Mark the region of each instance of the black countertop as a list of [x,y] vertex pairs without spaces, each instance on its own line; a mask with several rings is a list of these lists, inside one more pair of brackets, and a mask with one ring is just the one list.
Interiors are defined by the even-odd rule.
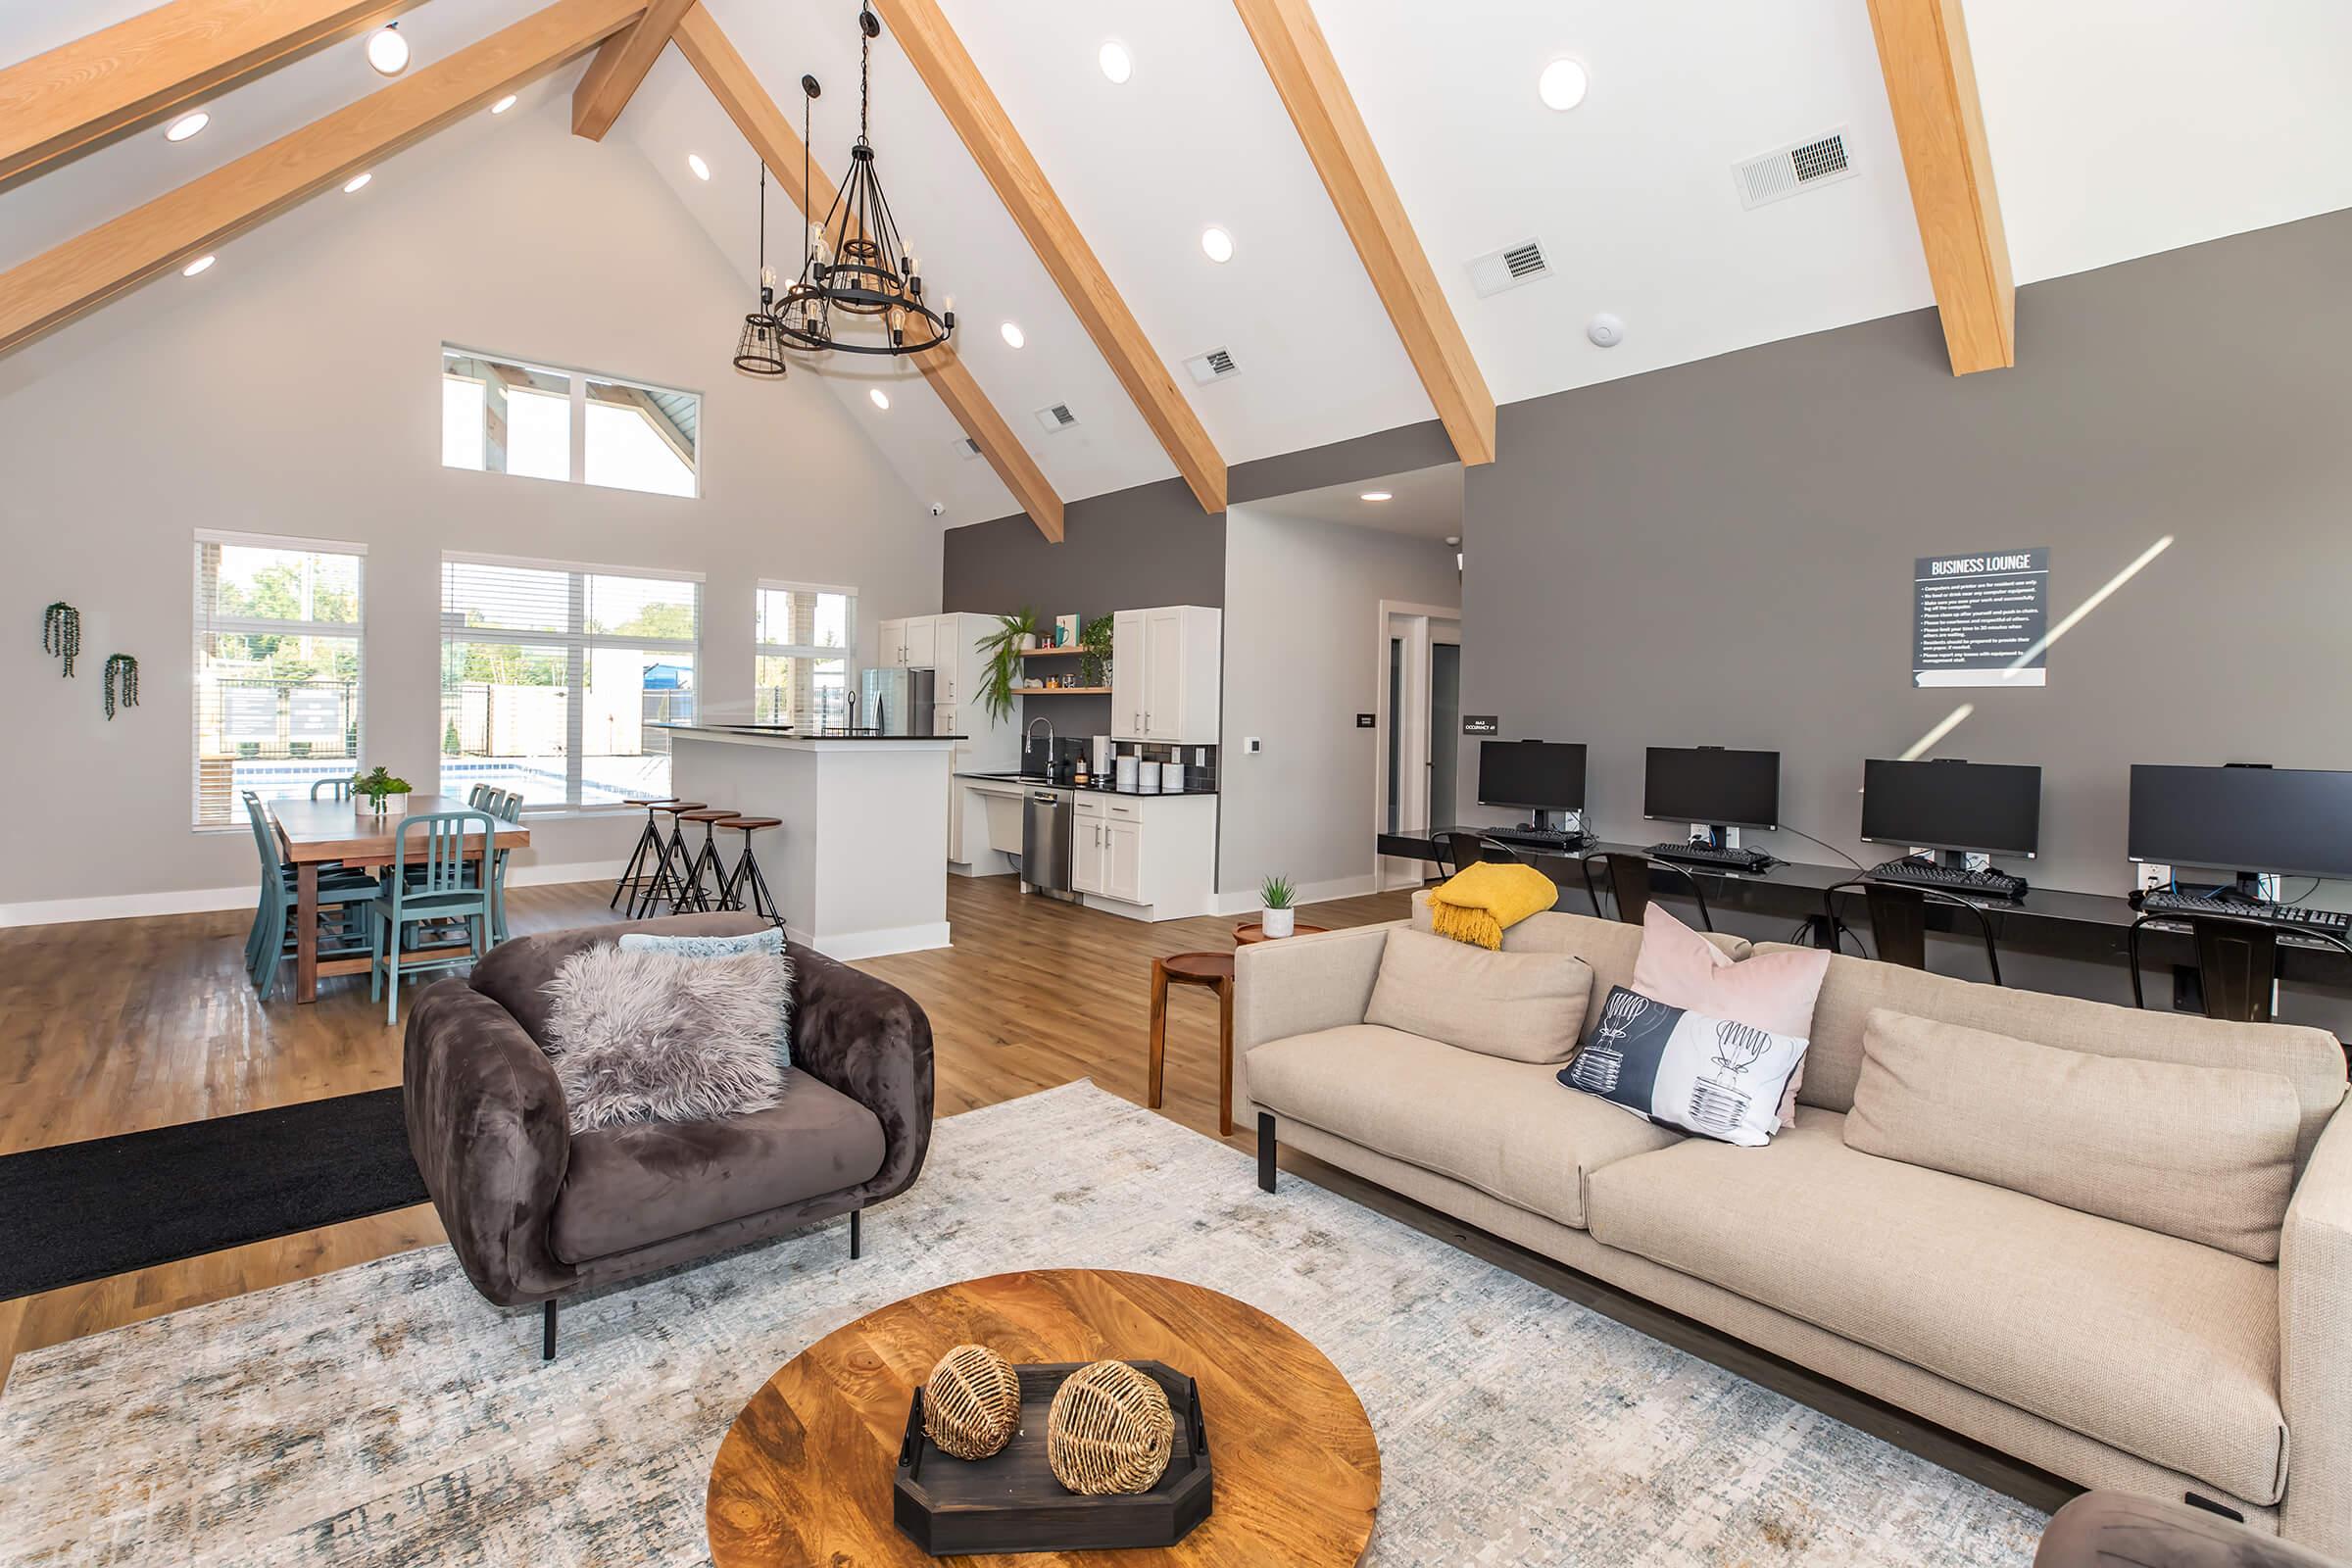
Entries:
[[1122,790],[1110,785],[1055,783],[1041,775],[977,772],[958,772],[956,777],[976,781],[1014,784],[1138,799],[1175,798],[1185,796],[1216,796],[1216,789],[1189,787],[1180,791]]
[[686,733],[712,733],[792,740],[903,742],[907,741],[953,741],[970,738],[960,732],[924,735],[883,734],[867,730],[805,729],[779,725],[706,723],[689,724],[658,722],[650,726]]

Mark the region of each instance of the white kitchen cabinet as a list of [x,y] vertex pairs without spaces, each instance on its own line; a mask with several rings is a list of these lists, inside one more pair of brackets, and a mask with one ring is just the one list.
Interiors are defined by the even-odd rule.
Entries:
[[919,616],[906,619],[901,644],[901,663],[907,668],[936,668],[940,661],[938,621],[952,617]]
[[1114,616],[1112,718],[1114,739],[1191,745],[1217,744],[1221,715],[1221,611],[1193,605],[1119,612]]
[[884,668],[908,668],[906,658],[906,635],[908,622],[906,618],[882,620],[878,626],[877,666]]
[[1106,816],[1102,798],[1080,792],[1073,803],[1073,845],[1072,891],[1082,894],[1106,894],[1106,864],[1107,860]]
[[1102,893],[1107,897],[1131,904],[1142,905],[1150,903],[1144,883],[1143,829],[1141,820],[1107,815],[1103,825]]

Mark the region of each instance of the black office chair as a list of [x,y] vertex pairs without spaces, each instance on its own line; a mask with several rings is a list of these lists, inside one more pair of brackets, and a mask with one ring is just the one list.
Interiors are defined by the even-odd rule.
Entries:
[[2279,937],[2286,935],[2352,956],[2352,944],[2329,933],[2298,928],[2287,930],[2273,922],[2229,916],[2169,912],[2141,914],[2128,930],[2127,947],[2135,1007],[2145,1007],[2141,954],[2141,930],[2149,925],[2187,927],[2196,950],[2196,962],[2206,1016],[2217,1021],[2273,1022],[2273,998],[2278,970]]
[[1877,960],[1927,971],[1927,912],[1930,905],[1962,908],[1974,917],[1981,934],[1992,985],[2002,985],[1994,924],[1984,909],[1970,901],[1939,890],[1855,878],[1836,884],[1823,892],[1833,950],[1837,950],[1838,932],[1852,930],[1839,915],[1839,896],[1861,892],[1866,902]]
[[1460,830],[1446,830],[1433,836],[1437,853],[1436,860],[1442,872],[1447,876],[1456,875],[1469,865],[1488,858],[1489,843],[1478,833]]
[[1675,893],[1688,895],[1694,903],[1702,930],[1714,931],[1702,886],[1689,870],[1678,864],[1632,852],[1606,851],[1583,857],[1580,862],[1595,917],[1603,917],[1592,867],[1595,859],[1606,864],[1616,920],[1626,923],[1642,925],[1652,894],[1652,873],[1659,871],[1667,872],[1670,882],[1680,881]]

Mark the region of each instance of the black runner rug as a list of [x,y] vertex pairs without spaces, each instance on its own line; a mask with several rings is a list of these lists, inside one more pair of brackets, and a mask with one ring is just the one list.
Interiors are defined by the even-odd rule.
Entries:
[[0,1300],[417,1204],[428,1199],[408,1148],[400,1088],[391,1088],[0,1156]]

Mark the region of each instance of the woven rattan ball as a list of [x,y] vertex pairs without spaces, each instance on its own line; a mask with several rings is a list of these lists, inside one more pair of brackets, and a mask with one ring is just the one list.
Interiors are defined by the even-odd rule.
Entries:
[[1105,1359],[1084,1367],[1065,1380],[1052,1401],[1048,1422],[1048,1461],[1055,1477],[1070,1491],[1083,1494],[1138,1494],[1155,1485],[1169,1462],[1175,1425],[1167,1396],[1155,1379],[1125,1362]]
[[984,1459],[1004,1449],[1019,1426],[1020,1391],[1017,1373],[1003,1355],[981,1345],[965,1344],[955,1347],[938,1361],[924,1387],[924,1428],[932,1443],[955,1457],[969,1460]]

